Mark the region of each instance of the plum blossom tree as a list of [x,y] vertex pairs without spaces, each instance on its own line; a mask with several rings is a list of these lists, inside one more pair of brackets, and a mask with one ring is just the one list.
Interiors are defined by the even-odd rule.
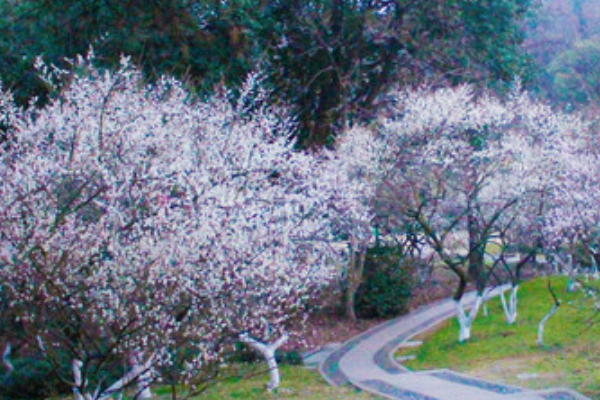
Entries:
[[[332,168],[334,158],[332,154],[317,156],[294,151],[290,136],[293,125],[280,109],[264,106],[266,93],[257,87],[255,78],[251,78],[235,104],[226,91],[204,102],[196,101],[178,81],[164,77],[152,86],[144,84],[139,71],[124,60],[118,72],[100,71],[81,58],[76,61],[72,72],[53,70],[44,77],[50,82],[56,74],[64,84],[54,100],[42,108],[18,109],[5,91],[0,98],[4,124],[15,132],[14,139],[2,144],[0,197],[5,205],[0,212],[0,295],[24,327],[25,339],[36,343],[65,382],[72,386],[76,399],[102,399],[134,387],[135,398],[150,397],[149,385],[159,377],[197,387],[201,370],[220,362],[227,347],[239,340],[267,350],[272,389],[280,383],[272,352],[287,336],[291,322],[304,316],[307,299],[334,277],[334,261],[341,253],[332,243],[337,220],[349,214],[357,221],[370,218],[356,191],[346,186],[346,175]],[[121,365],[122,378],[112,382],[106,373]],[[66,360],[72,366],[69,371],[58,368]],[[275,338],[275,345],[258,344]]]
[[[566,212],[565,207],[572,196],[580,197],[579,180],[584,179],[590,170],[585,171],[581,169],[581,163],[588,159],[586,139],[589,135],[589,125],[579,115],[556,112],[548,105],[535,102],[525,95],[521,95],[512,99],[510,103],[518,123],[514,125],[515,132],[505,136],[505,146],[518,163],[513,162],[510,177],[522,187],[528,176],[530,188],[527,194],[517,207],[505,215],[501,222],[507,224],[499,232],[511,236],[512,247],[524,250],[519,258],[511,264],[502,260],[511,282],[511,291],[508,303],[501,298],[508,323],[515,323],[517,316],[517,291],[521,276],[521,269],[529,262],[535,262],[537,255],[542,253],[549,259],[557,257],[556,234],[551,232],[556,224],[564,224],[566,220],[557,218],[558,214]],[[568,181],[569,189],[565,188]]]
[[556,158],[561,161],[563,173],[562,179],[556,181],[552,207],[549,207],[544,223],[544,230],[545,238],[548,247],[554,250],[554,259],[565,271],[586,270],[593,276],[597,278],[598,272],[597,262],[599,255],[598,250],[599,238],[598,223],[600,219],[599,211],[597,206],[599,197],[597,172],[600,161],[597,151],[598,145],[596,132],[591,127],[587,129],[582,129],[577,137],[563,138],[570,143],[572,150],[572,157]]
[[[339,156],[325,151],[318,156],[294,151],[294,142],[290,140],[291,126],[270,109],[261,107],[257,99],[264,98],[265,93],[254,90],[250,83],[243,89],[241,99],[234,105],[224,99],[214,100],[210,108],[220,113],[205,113],[197,123],[210,133],[196,136],[195,159],[186,170],[185,198],[181,199],[178,225],[185,228],[184,248],[190,249],[199,266],[186,269],[184,276],[194,303],[207,305],[219,319],[218,324],[233,337],[240,339],[261,353],[267,360],[271,373],[270,389],[279,386],[279,375],[273,353],[287,338],[291,324],[304,314],[306,301],[334,277],[336,261],[344,252],[332,245],[341,222],[350,219],[356,224],[352,229],[353,234],[360,235],[369,219],[368,208],[361,202],[368,185],[352,185],[343,169],[339,168]],[[245,102],[251,94],[255,97],[250,110]],[[201,286],[208,282],[212,287],[205,289]]]
[[[170,241],[174,232],[164,217],[168,210],[173,184],[170,180],[178,153],[174,151],[180,143],[178,132],[167,120],[169,109],[182,101],[184,94],[173,81],[165,80],[155,89],[143,88],[138,71],[124,63],[121,70],[113,75],[90,68],[81,76],[74,76],[58,97],[45,108],[14,111],[9,124],[16,134],[14,140],[5,143],[2,153],[2,179],[0,191],[4,205],[0,218],[2,292],[11,307],[20,311],[19,320],[25,327],[25,338],[38,344],[45,357],[71,386],[77,399],[103,398],[137,384],[137,397],[147,398],[151,360],[162,360],[170,336],[164,333],[177,328],[178,324],[170,310],[171,299],[167,296],[175,287],[171,260]],[[103,374],[106,369],[115,370],[121,364],[125,370],[124,377],[111,385]],[[70,359],[73,374],[69,378],[59,366]],[[86,68],[81,59],[77,67]]]
[[[376,198],[376,189],[382,180],[381,171],[378,167],[385,152],[381,146],[382,142],[377,140],[370,132],[362,127],[354,127],[347,130],[337,142],[333,153],[329,154],[327,176],[334,177],[335,181],[331,185],[336,188],[336,200],[332,202],[336,208],[335,214],[341,217],[336,219],[337,230],[340,235],[347,238],[348,258],[345,262],[342,275],[343,303],[344,314],[351,321],[356,321],[355,304],[355,296],[359,286],[362,282],[367,250],[373,239],[373,220]],[[355,210],[350,213],[343,210]]]
[[[440,262],[457,276],[458,284],[454,296],[460,328],[459,341],[467,340],[470,336],[471,327],[481,305],[484,292],[493,272],[485,263],[486,248],[499,231],[506,233],[509,228],[528,226],[532,229],[539,226],[536,220],[542,193],[553,190],[563,173],[562,166],[574,152],[573,144],[568,140],[584,126],[577,118],[555,113],[548,107],[529,101],[527,94],[516,90],[506,101],[488,93],[475,93],[469,85],[432,91],[428,89],[409,90],[395,94],[386,116],[377,121],[377,134],[387,152],[379,166],[384,177],[377,196],[387,202],[387,209],[395,215],[396,223],[419,227]],[[463,297],[468,283],[473,283],[477,291],[476,301],[470,312],[466,312]],[[466,238],[466,243],[455,249],[450,242],[461,236]],[[514,285],[511,303],[515,314],[517,285]]]
[[[514,203],[513,199],[502,199],[486,198],[485,190],[497,168],[500,155],[495,145],[500,134],[501,127],[511,120],[506,108],[489,95],[477,100],[469,87],[464,86],[454,89],[444,89],[432,92],[423,89],[399,94],[395,99],[395,107],[392,116],[381,121],[381,136],[387,143],[394,166],[389,172],[383,187],[386,197],[397,204],[395,212],[400,218],[411,221],[419,227],[440,261],[456,275],[459,281],[454,297],[460,328],[459,341],[469,339],[471,326],[478,312],[489,277],[483,262],[486,245],[493,233],[493,227],[501,214]],[[478,294],[476,302],[470,313],[466,312],[463,297],[468,281],[474,281]],[[467,241],[464,245],[453,248],[450,241],[464,235]]]
[[[551,135],[548,146],[553,153],[547,158],[560,172],[546,193],[545,210],[542,220],[542,235],[548,263],[554,273],[562,273],[569,277],[569,290],[574,290],[583,283],[587,293],[596,298],[596,291],[592,285],[586,285],[581,277],[582,273],[597,279],[598,274],[597,263],[598,227],[598,169],[600,165],[598,154],[597,127],[572,116],[571,119],[579,121],[578,129],[558,135]],[[537,344],[542,346],[545,323],[556,313],[561,303],[548,278],[548,290],[553,302],[552,307],[539,323],[538,330]],[[547,119],[548,126],[557,125],[564,121]]]

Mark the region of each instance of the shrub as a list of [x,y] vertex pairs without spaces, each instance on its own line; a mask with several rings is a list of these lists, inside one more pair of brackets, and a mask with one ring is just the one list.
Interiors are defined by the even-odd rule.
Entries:
[[276,355],[277,360],[279,364],[294,365],[302,365],[303,361],[302,362],[302,357],[298,349],[292,349],[287,351],[279,351]]
[[414,267],[409,257],[404,257],[400,248],[394,247],[375,247],[367,251],[364,270],[363,280],[356,293],[356,313],[361,318],[374,318],[381,317],[386,318],[396,316],[407,311],[407,304],[412,292],[414,281],[413,275]]
[[[0,383],[2,387],[0,394],[0,400],[27,399],[42,399],[61,394],[65,394],[69,392],[69,386],[63,383],[57,378],[57,374],[53,373],[53,369],[49,363],[34,357],[22,357],[11,360],[14,366],[14,371],[9,375],[3,378],[2,374],[0,374]],[[68,371],[68,364],[60,367]]]

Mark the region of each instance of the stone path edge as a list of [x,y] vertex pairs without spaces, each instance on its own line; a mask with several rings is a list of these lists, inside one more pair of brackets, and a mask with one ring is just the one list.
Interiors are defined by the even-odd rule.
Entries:
[[404,342],[408,341],[415,336],[432,328],[455,315],[455,310],[451,310],[446,313],[430,318],[419,325],[413,328],[406,333],[389,342],[378,351],[374,356],[375,363],[387,372],[394,374],[410,371],[407,367],[397,362],[394,358],[394,353],[401,347]]
[[[368,330],[345,342],[337,349],[330,354],[318,367],[319,372],[328,383],[334,386],[338,386],[346,384],[350,382],[346,375],[339,370],[339,362],[343,356],[361,342],[367,339],[371,336],[390,326],[395,324],[400,320],[406,317],[406,314],[387,321]],[[451,313],[438,321],[435,317],[425,322],[430,325],[424,326],[419,325],[420,330],[411,335],[397,344],[395,348],[399,347],[402,342],[431,327],[453,316],[454,312]],[[419,313],[424,312],[441,304],[449,300],[444,299],[419,308],[411,313]],[[408,371],[407,367],[402,366],[394,361],[394,368],[399,369],[401,372]],[[388,354],[385,358],[388,359]]]
[[[535,394],[546,400],[591,400],[573,389],[562,387],[537,390],[524,389],[516,386],[488,381],[448,369],[440,369],[414,372],[402,365],[394,359],[393,355],[402,344],[419,334],[432,328],[455,315],[455,310],[448,310],[426,320],[383,345],[373,356],[373,361],[383,372],[391,375],[407,373],[426,374],[442,379],[459,383],[506,395],[518,395],[526,392]],[[319,372],[327,382],[334,386],[339,386],[345,384],[351,384],[358,388],[389,399],[432,400],[438,400],[427,395],[398,387],[378,379],[368,379],[363,381],[354,379],[351,381],[340,368],[340,360],[357,346],[379,332],[400,322],[409,315],[424,313],[430,309],[451,301],[451,299],[444,299],[422,307],[408,314],[394,318],[370,329],[345,342],[322,361],[318,367]],[[507,289],[503,286],[498,288],[501,294]]]
[[346,375],[339,370],[339,362],[343,356],[347,353],[362,341],[368,338],[372,335],[396,323],[398,318],[396,318],[376,326],[345,342],[337,349],[332,352],[318,367],[319,372],[328,383],[336,387],[350,382]]
[[468,386],[476,387],[500,394],[513,394],[522,393],[526,390],[524,388],[502,383],[493,382],[480,378],[475,377],[449,369],[437,369],[433,370],[420,371],[417,373],[422,373],[442,379],[459,383],[463,383]]
[[433,397],[421,394],[404,389],[396,387],[384,381],[376,380],[368,380],[354,383],[359,388],[368,392],[395,400],[400,398],[414,400],[439,400]]

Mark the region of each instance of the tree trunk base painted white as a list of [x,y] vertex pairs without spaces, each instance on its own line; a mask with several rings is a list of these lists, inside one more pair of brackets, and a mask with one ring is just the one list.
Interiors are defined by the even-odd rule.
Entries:
[[463,342],[469,340],[471,336],[471,326],[469,325],[464,324],[460,323],[459,332],[459,342]]
[[286,342],[289,337],[285,332],[278,340],[272,343],[262,343],[252,338],[247,334],[241,334],[239,338],[242,342],[247,344],[252,348],[260,353],[266,359],[268,367],[269,367],[270,381],[267,387],[270,392],[276,389],[280,386],[280,375],[277,362],[275,357],[275,353],[278,348]]
[[137,388],[136,399],[149,399],[153,397],[152,393],[149,386],[151,381],[153,356],[150,356],[143,365],[140,354],[133,354],[130,358],[131,370],[120,379],[103,392],[103,393],[99,400],[107,399],[115,393],[121,392],[134,382]]
[[4,350],[2,358],[2,362],[5,367],[6,370],[5,377],[7,377],[14,371],[14,367],[11,362],[10,359],[11,352],[12,350],[10,342],[7,342],[5,346],[5,350]]
[[[80,388],[82,387],[82,383],[81,367],[83,366],[83,362],[79,360],[72,360],[72,370],[74,381],[73,391],[75,400],[90,400],[92,399],[91,395],[87,395],[81,392]],[[96,396],[92,397],[96,399]]]
[[[135,364],[131,370],[120,379],[108,388],[102,391],[97,387],[94,393],[86,393],[82,391],[83,387],[87,386],[87,382],[83,383],[82,379],[81,368],[84,364],[79,360],[73,360],[72,365],[72,369],[74,380],[74,384],[73,391],[75,400],[105,400],[110,399],[114,394],[121,393],[134,381],[138,389],[135,399],[148,399],[154,397],[149,389],[150,377],[150,373],[153,357],[151,357],[143,364]],[[139,362],[139,358],[135,358],[135,361]]]
[[477,315],[482,303],[483,299],[482,295],[478,294],[476,298],[475,303],[468,316],[462,300],[455,301],[455,307],[457,311],[457,317],[459,324],[459,342],[463,342],[471,338],[471,330],[472,324]]
[[598,280],[600,277],[600,275],[596,259],[597,252],[595,248],[590,246],[590,251],[591,271],[591,275],[593,279]]
[[518,290],[520,286],[516,285],[511,287],[508,302],[506,300],[504,293],[500,294],[500,297],[505,316],[506,322],[510,325],[515,323],[517,319]]
[[140,354],[136,353],[132,355],[130,362],[132,366],[132,371],[136,371],[136,369],[141,372],[136,379],[137,380],[136,384],[138,389],[137,398],[144,400],[154,397],[150,389],[150,385],[152,381],[152,357],[144,364],[142,364],[142,358]]
[[[75,359],[72,362],[73,386],[74,400],[104,400],[108,399],[115,394],[121,392],[134,382],[138,388],[135,399],[148,399],[154,397],[149,386],[151,381],[153,356],[152,354],[143,365],[141,362],[141,356],[136,353],[131,356],[130,361],[132,368],[128,373],[108,388],[102,391],[99,384],[93,394],[87,393],[84,390],[87,385],[87,380],[83,382],[81,370],[83,366],[83,361]],[[38,344],[43,354],[46,355],[46,350],[45,345],[41,337],[37,336]]]
[[567,289],[569,293],[573,293],[577,291],[578,290],[580,286],[578,282],[574,279],[570,278],[568,282],[568,286]]
[[486,290],[485,290],[483,295],[482,302],[482,312],[484,317],[487,317],[489,314],[488,306],[488,302],[492,293],[494,292],[494,288],[490,288]]
[[560,303],[556,303],[553,307],[544,317],[540,322],[538,326],[538,333],[537,340],[536,342],[538,346],[542,346],[543,344],[543,340],[544,326],[547,321],[555,314],[558,309],[560,305]]

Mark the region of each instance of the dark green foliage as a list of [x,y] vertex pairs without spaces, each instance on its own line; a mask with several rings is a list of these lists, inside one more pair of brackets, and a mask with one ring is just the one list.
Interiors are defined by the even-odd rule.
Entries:
[[[230,362],[255,363],[265,362],[263,356],[258,352],[247,345],[240,342],[235,343],[235,351],[227,357]],[[297,349],[287,350],[278,349],[275,354],[277,362],[281,364],[292,365],[302,365],[302,359],[301,355]]]
[[153,1],[131,0],[75,0],[64,2],[49,0],[0,1],[0,75],[5,84],[16,91],[17,98],[22,104],[33,96],[46,96],[48,90],[33,68],[35,57],[41,54],[48,64],[66,65],[65,58],[85,54],[92,45],[99,62],[113,67],[123,54],[128,55],[151,77],[166,73],[187,80],[201,93],[209,93],[218,82],[234,86],[242,81],[250,70],[260,69],[267,75],[277,98],[291,104],[298,117],[301,146],[320,146],[330,144],[334,135],[342,129],[347,121],[364,121],[373,116],[381,102],[381,96],[394,84],[404,85],[416,84],[425,79],[448,83],[469,82],[485,85],[498,81],[511,81],[515,75],[527,75],[526,58],[520,48],[522,38],[519,23],[532,0],[475,1],[471,0],[371,1],[339,0],[308,1],[288,0],[171,0]]
[[285,351],[278,351],[276,354],[276,358],[279,363],[285,365],[302,365],[303,361],[301,355],[297,349]]
[[579,103],[586,104],[593,103],[600,104],[600,55],[600,43],[596,40],[585,40],[574,43],[573,48],[564,52],[554,59],[550,65],[548,70],[553,78],[553,93],[559,101],[575,104]]
[[[4,400],[21,399],[44,399],[49,397],[68,393],[70,389],[69,386],[59,380],[50,365],[44,361],[34,357],[21,357],[13,359],[12,363],[15,369],[8,377],[2,378],[4,372],[0,369],[0,395],[0,399]],[[67,373],[69,369],[68,365],[64,365],[63,372]]]
[[513,80],[515,75],[520,75],[526,80],[529,75],[528,60],[519,47],[523,37],[517,22],[525,15],[531,0],[474,1],[470,0],[372,1],[326,0],[317,2],[290,0],[271,1],[260,16],[262,20],[272,22],[263,26],[257,37],[261,42],[261,51],[267,55],[265,62],[272,79],[281,96],[296,106],[299,117],[301,145],[309,146],[329,144],[332,138],[348,121],[366,121],[377,111],[382,95],[393,85],[413,85],[425,80],[447,83],[471,82],[480,85],[496,85]]
[[533,57],[540,72],[536,84],[540,93],[554,104],[569,110],[574,108],[588,110],[595,115],[600,104],[598,64],[599,50],[598,41],[600,37],[600,2],[593,0],[551,0],[540,2],[533,17],[529,19],[526,30],[527,38],[525,48]]
[[391,247],[376,247],[368,250],[365,265],[363,281],[359,287],[356,296],[356,311],[358,316],[362,318],[387,318],[396,316],[407,311],[407,307],[414,285],[413,273],[414,269],[409,257],[405,258],[399,248]]
[[234,352],[227,357],[230,362],[235,362],[252,363],[261,361],[261,356],[258,352],[247,345],[241,342],[236,342],[234,348],[235,346]]
[[162,74],[171,74],[187,80],[200,89],[209,88],[222,81],[233,84],[243,81],[248,70],[246,51],[249,47],[238,21],[238,13],[243,15],[244,7],[233,10],[217,2],[178,0],[146,1],[136,0],[78,0],[63,2],[48,0],[25,0],[16,2],[1,2],[0,31],[4,32],[0,39],[0,75],[7,85],[15,90],[21,102],[34,95],[45,96],[48,88],[38,79],[33,67],[36,56],[43,56],[47,63],[62,66],[69,65],[64,59],[86,54],[92,46],[97,56],[97,61],[109,66],[118,65],[121,55],[130,55],[150,77]]

